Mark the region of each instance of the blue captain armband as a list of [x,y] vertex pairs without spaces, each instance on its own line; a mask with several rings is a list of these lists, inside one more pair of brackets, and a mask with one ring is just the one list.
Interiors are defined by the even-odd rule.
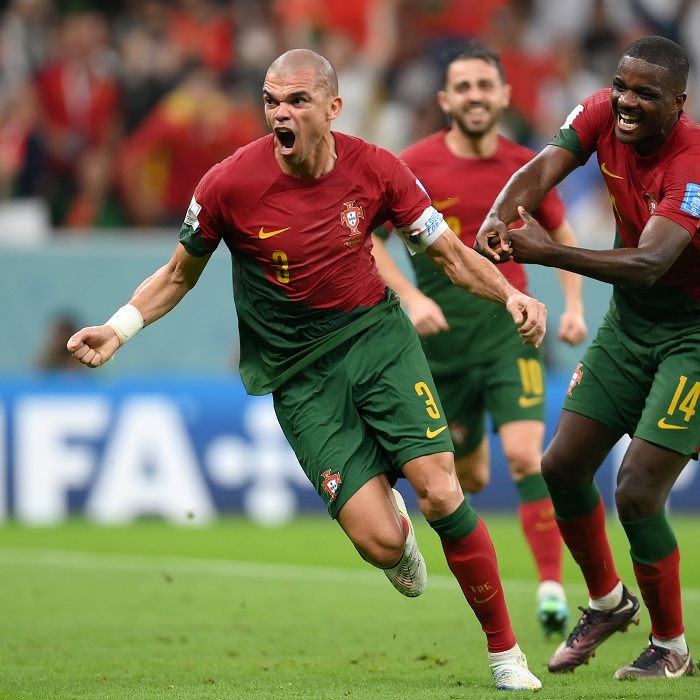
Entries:
[[434,207],[430,206],[423,213],[416,222],[410,225],[396,228],[396,230],[412,255],[416,253],[424,251],[448,229],[447,225],[441,213],[437,211]]

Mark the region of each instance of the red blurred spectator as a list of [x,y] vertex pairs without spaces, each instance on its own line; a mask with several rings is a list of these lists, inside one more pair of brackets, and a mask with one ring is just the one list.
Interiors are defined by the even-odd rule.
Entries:
[[489,0],[485,2],[476,2],[472,0],[410,0],[406,3],[410,8],[413,22],[424,41],[443,40],[450,37],[463,38],[474,38],[481,37],[486,33],[494,18],[502,9],[508,8],[513,4],[511,0]]
[[346,0],[273,0],[273,15],[283,28],[286,42],[291,47],[303,44],[307,45],[323,33],[343,34],[350,38],[354,49],[359,50],[364,49],[373,31],[371,24],[379,18],[384,6],[400,4],[401,0],[355,0],[351,3]]
[[54,223],[61,223],[67,199],[72,195],[77,160],[85,153],[94,148],[113,148],[121,136],[121,120],[119,88],[115,75],[116,57],[109,47],[109,28],[105,17],[97,13],[81,13],[64,17],[59,29],[57,57],[38,72],[36,84],[40,108],[40,115],[38,135],[44,152],[44,191],[51,201]]
[[229,73],[233,68],[234,55],[233,51],[234,33],[233,16],[212,0],[179,0],[177,8],[173,10],[169,20],[169,38],[187,60],[195,60],[221,75]]
[[[556,59],[553,48],[550,44],[535,47],[528,44],[527,37],[533,18],[533,4],[531,0],[512,0],[492,16],[485,35],[485,43],[499,52],[502,64],[512,88],[512,93],[509,110],[513,136],[521,142],[529,141],[533,127],[538,116],[539,97],[542,83],[556,74]],[[521,125],[517,124],[517,119],[521,120]]]
[[161,98],[177,85],[186,63],[183,53],[170,38],[169,29],[173,8],[164,0],[132,0],[129,12],[121,16],[115,27],[116,43],[121,64],[120,81],[125,130],[129,132],[142,120]]
[[36,95],[32,85],[26,83],[16,85],[3,91],[0,101],[0,199],[28,194],[20,182],[27,164],[31,136],[36,126],[37,114],[37,104]]
[[146,118],[123,143],[118,163],[119,181],[125,204],[134,224],[144,226],[180,225],[184,215],[183,202],[188,203],[196,185],[209,168],[228,156],[239,147],[264,134],[260,105],[241,99],[232,100],[219,86],[216,76],[212,72],[202,68],[193,68],[178,87],[158,104]]
[[93,149],[82,155],[77,164],[76,193],[69,205],[63,226],[75,230],[89,230],[124,227],[128,223],[126,215],[116,195],[111,150]]

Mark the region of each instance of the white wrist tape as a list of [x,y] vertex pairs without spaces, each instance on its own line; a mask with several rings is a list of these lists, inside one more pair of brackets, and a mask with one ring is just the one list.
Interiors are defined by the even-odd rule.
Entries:
[[121,347],[144,327],[144,321],[142,315],[136,307],[130,304],[126,304],[117,310],[105,324],[111,327],[115,332],[119,339]]

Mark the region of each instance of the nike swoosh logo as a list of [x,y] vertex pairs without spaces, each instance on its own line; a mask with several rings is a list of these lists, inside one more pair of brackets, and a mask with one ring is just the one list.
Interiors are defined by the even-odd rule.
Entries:
[[664,665],[664,672],[667,678],[676,678],[684,676],[686,673],[690,664],[691,658],[689,653],[688,657],[683,665],[678,671],[674,671],[670,670],[667,664]]
[[530,397],[520,396],[518,401],[518,405],[522,408],[526,408],[534,406],[542,403],[544,399],[541,397]]
[[433,200],[432,203],[433,207],[439,211],[442,211],[456,205],[460,201],[460,197],[454,197],[443,200]]
[[427,439],[431,439],[435,437],[447,429],[447,426],[444,426],[440,428],[435,430],[431,430],[430,428],[427,428],[426,433]]
[[627,598],[624,606],[614,611],[615,616],[619,615],[621,613],[633,608],[634,604],[632,600],[628,598]]
[[265,239],[277,235],[290,229],[291,227],[281,229],[272,231],[265,231],[263,226],[261,227],[258,234],[260,239]]
[[481,600],[474,598],[473,601],[476,604],[483,604],[487,602],[496,596],[499,591],[498,588],[492,595],[482,600]]
[[658,421],[658,427],[662,429],[679,430],[684,430],[688,429],[688,426],[680,426],[666,423],[665,417]]
[[601,164],[601,169],[603,173],[613,178],[618,179],[624,179],[624,177],[622,176],[616,175],[610,172],[606,167],[606,166],[605,162]]

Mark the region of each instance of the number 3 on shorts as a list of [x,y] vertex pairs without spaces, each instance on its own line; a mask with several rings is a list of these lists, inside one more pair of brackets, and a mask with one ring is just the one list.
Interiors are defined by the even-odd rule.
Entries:
[[427,397],[425,401],[426,406],[426,410],[429,416],[434,419],[440,418],[440,412],[430,389],[425,382],[419,382],[415,384],[415,390],[418,395]]

